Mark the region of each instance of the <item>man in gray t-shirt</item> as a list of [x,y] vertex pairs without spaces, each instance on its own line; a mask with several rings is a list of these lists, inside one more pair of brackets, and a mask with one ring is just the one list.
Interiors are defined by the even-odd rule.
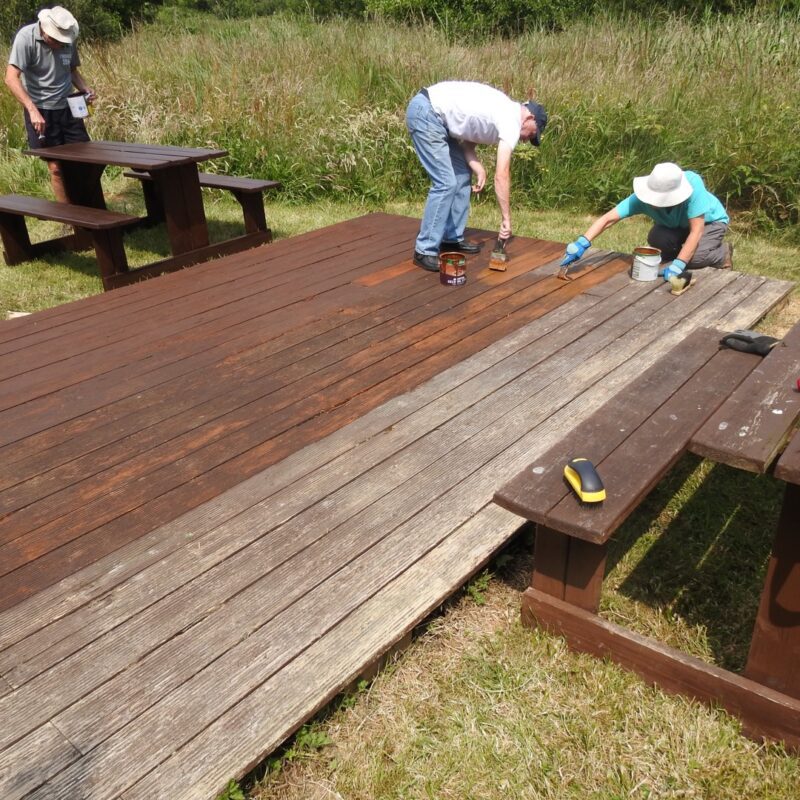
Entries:
[[[20,29],[14,40],[6,69],[5,82],[11,92],[23,107],[29,145],[32,149],[89,140],[83,120],[72,116],[67,100],[74,86],[85,95],[88,103],[94,102],[95,94],[79,72],[80,60],[75,42],[78,36],[79,26],[72,14],[63,7],[56,6],[39,12],[38,21]],[[53,191],[58,201],[69,202],[64,188],[61,163],[48,160]]]

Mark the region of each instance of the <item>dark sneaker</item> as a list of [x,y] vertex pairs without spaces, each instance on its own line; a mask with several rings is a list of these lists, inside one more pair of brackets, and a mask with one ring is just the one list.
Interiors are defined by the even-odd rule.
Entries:
[[437,272],[439,271],[439,261],[438,256],[422,254],[416,251],[414,253],[413,260],[414,264],[426,270]]
[[443,252],[449,251],[454,252],[458,252],[466,254],[475,254],[481,252],[481,245],[463,240],[459,242],[443,241],[440,246],[440,250]]
[[734,245],[730,242],[726,242],[727,252],[720,269],[731,269],[733,262],[733,255]]

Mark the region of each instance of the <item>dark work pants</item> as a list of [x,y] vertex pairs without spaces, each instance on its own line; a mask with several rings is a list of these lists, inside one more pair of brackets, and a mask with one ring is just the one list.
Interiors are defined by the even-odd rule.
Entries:
[[[723,239],[728,229],[728,224],[720,222],[714,222],[705,224],[704,231],[693,257],[687,266],[691,269],[697,269],[707,267],[721,267],[727,253],[727,246],[723,243]],[[661,250],[663,261],[671,261],[675,259],[689,234],[689,228],[670,228],[657,224],[652,227],[648,235],[648,244]]]

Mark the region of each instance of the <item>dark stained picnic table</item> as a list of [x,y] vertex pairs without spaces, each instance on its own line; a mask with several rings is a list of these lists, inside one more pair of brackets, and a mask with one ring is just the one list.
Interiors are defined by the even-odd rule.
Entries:
[[190,148],[162,145],[104,141],[89,141],[23,151],[28,155],[62,162],[66,192],[72,204],[102,208],[106,207],[100,180],[103,170],[109,165],[127,167],[150,174],[162,204],[172,255],[177,256],[209,246],[209,238],[199,179],[198,163],[227,155],[227,151],[218,149]]

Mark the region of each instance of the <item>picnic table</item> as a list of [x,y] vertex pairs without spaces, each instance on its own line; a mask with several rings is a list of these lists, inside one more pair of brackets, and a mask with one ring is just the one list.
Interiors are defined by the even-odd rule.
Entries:
[[[27,155],[60,162],[69,205],[42,199],[11,195],[0,198],[0,229],[8,263],[13,264],[50,252],[65,249],[86,249],[94,244],[104,287],[109,289],[269,242],[272,238],[264,216],[262,194],[264,189],[279,186],[277,182],[199,173],[199,163],[227,155],[226,150],[110,141],[88,141],[22,151]],[[201,192],[202,186],[231,190],[243,207],[246,233],[211,245]],[[107,166],[128,167],[142,182],[147,212],[143,217],[121,216],[107,210],[100,177]],[[171,256],[144,267],[129,269],[122,244],[122,230],[162,222],[166,224]],[[32,245],[24,222],[26,215],[75,226],[75,233]]]
[[[796,435],[778,462],[774,474],[786,483],[783,507],[775,535],[744,676],[717,667],[602,619],[598,613],[609,539],[687,450],[728,466],[766,474],[791,435],[800,414],[800,393],[794,384],[800,371],[800,322],[766,358],[717,347],[721,331],[698,331],[647,370],[620,397],[615,397],[494,494],[495,503],[537,524],[534,572],[522,604],[523,621],[564,636],[572,648],[612,659],[665,689],[719,705],[741,718],[750,736],[783,740],[791,749],[800,749],[800,480],[800,438]],[[576,456],[590,459],[606,484],[607,500],[598,504],[581,504],[564,483],[563,465]]]
[[200,188],[198,163],[228,155],[226,150],[104,141],[88,141],[28,150],[24,154],[62,162],[66,192],[73,204],[101,208],[106,208],[100,177],[107,165],[122,166],[150,173],[159,190],[164,208],[166,225],[172,254],[177,255],[201,248],[209,244],[208,230]]

